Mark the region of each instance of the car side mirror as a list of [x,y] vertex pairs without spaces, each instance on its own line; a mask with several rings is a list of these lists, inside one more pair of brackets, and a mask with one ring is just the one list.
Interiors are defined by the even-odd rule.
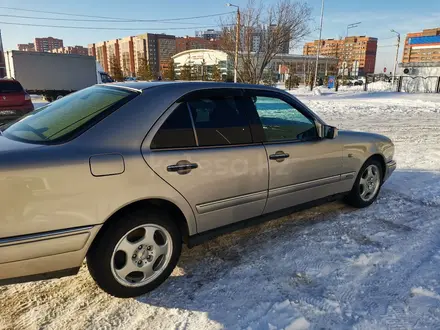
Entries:
[[338,129],[336,127],[330,126],[325,125],[324,128],[324,137],[328,139],[335,139],[338,135]]
[[315,121],[315,125],[317,130],[318,137],[322,139],[326,138],[327,139],[335,139],[338,135],[338,129],[335,127],[327,125],[324,125],[317,121]]

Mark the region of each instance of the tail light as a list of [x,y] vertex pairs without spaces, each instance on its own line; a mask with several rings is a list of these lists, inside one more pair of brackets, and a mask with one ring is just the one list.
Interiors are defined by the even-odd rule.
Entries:
[[31,100],[31,96],[30,95],[26,93],[25,96],[25,101],[30,101]]

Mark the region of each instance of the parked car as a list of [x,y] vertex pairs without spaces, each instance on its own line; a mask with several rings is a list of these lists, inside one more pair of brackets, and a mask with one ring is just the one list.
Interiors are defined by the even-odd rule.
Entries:
[[381,135],[339,130],[328,125],[313,112],[289,93],[270,87],[251,85],[218,83],[126,82],[91,87],[69,95],[33,112],[19,121],[3,128],[0,146],[0,283],[11,283],[76,274],[86,257],[90,274],[103,290],[116,297],[131,297],[141,295],[154,289],[167,279],[177,264],[183,243],[191,247],[246,220],[258,218],[270,219],[292,212],[292,207],[323,198],[343,196],[350,205],[361,208],[371,205],[376,199],[383,184],[395,169],[394,146],[390,139]]
[[13,79],[6,79],[0,78],[0,124],[10,122],[8,121],[14,120],[34,110],[34,107],[30,96],[23,88],[21,84],[17,81]]

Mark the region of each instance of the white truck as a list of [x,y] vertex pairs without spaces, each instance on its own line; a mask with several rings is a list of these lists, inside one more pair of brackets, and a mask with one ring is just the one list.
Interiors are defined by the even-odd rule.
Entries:
[[94,57],[74,54],[64,54],[36,52],[9,51],[5,52],[6,72],[7,77],[13,78],[20,82],[25,90],[30,94],[36,94],[43,95],[46,100],[52,101],[73,92],[96,84],[113,82],[112,78],[108,75]]

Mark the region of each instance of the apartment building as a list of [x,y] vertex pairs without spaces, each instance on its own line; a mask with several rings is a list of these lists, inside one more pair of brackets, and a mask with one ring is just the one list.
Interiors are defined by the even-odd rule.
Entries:
[[176,37],[172,35],[146,33],[136,36],[132,36],[88,45],[88,54],[95,57],[99,63],[103,66],[104,70],[112,75],[112,62],[115,61],[119,63],[125,77],[126,76],[135,76],[143,59],[149,62],[151,70],[156,74],[161,74],[168,65],[173,55],[176,55]]
[[110,75],[114,75],[115,73],[113,69],[115,63],[119,63],[119,65],[121,61],[120,54],[119,39],[115,39],[115,40],[106,41],[107,62],[108,71],[107,71]]
[[50,51],[50,52],[54,53],[71,54],[75,54],[88,56],[88,49],[84,47],[80,46],[67,46],[65,47],[57,48]]
[[20,51],[35,52],[35,47],[34,43],[28,43],[26,44],[17,44],[17,49]]
[[134,44],[133,39],[137,37],[130,36],[120,39],[119,40],[119,49],[120,63],[122,71],[124,76],[129,77],[135,76],[135,67],[134,48]]
[[[350,36],[340,40],[331,39],[321,40],[320,55],[339,58],[338,68],[345,74],[349,74],[355,76],[361,76],[374,73],[376,60],[378,39],[365,36]],[[319,42],[318,40],[304,44],[303,53],[305,55],[316,55]]]
[[65,45],[63,45],[63,41],[64,40],[51,37],[46,37],[42,38],[35,38],[34,42],[35,46],[35,50],[38,52],[48,52],[54,49],[61,48]]
[[151,69],[155,74],[160,75],[168,65],[173,55],[176,55],[176,37],[172,35],[144,33],[133,38],[133,49],[135,65],[134,64],[136,73],[143,58],[148,61]]
[[[241,47],[243,51],[258,52],[264,52],[265,40],[270,34],[275,33],[279,33],[278,25],[271,25],[266,27],[250,27],[242,28],[240,32],[240,37]],[[281,54],[289,54],[290,45],[289,38],[286,38],[286,41],[282,44],[278,53]]]
[[105,41],[101,42],[100,42],[88,45],[88,52],[89,56],[94,56],[104,69],[104,71],[108,73],[109,71],[109,67],[107,53],[107,45]]
[[211,49],[215,50],[220,49],[220,41],[218,40],[210,40],[197,37],[192,37],[186,36],[184,37],[180,37],[176,38],[176,52],[179,53],[187,50],[198,49]]
[[402,63],[427,63],[438,62],[440,65],[440,27],[438,28],[428,29],[421,31],[423,32],[408,33],[405,40],[404,50],[403,54]]

